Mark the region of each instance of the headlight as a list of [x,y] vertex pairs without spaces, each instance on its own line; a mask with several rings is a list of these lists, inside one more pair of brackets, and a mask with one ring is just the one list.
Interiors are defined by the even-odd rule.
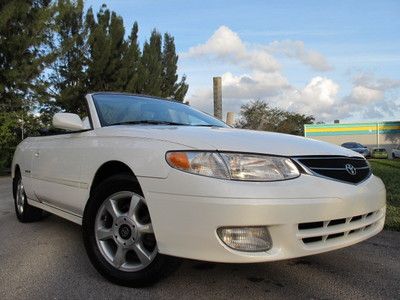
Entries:
[[224,179],[255,181],[271,181],[291,179],[297,177],[301,174],[298,169],[291,159],[284,157],[280,157],[264,155],[248,154],[235,153],[203,152],[192,151],[184,152],[171,151],[166,154],[166,159],[169,165],[174,168],[180,170],[194,174]]

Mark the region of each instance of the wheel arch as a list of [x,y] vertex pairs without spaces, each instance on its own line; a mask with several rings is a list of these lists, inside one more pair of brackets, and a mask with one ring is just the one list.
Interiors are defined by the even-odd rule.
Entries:
[[140,188],[140,193],[143,194],[140,184],[133,170],[126,164],[125,163],[118,160],[112,160],[104,163],[97,169],[93,178],[91,182],[90,189],[90,194],[91,196],[93,192],[103,181],[112,176],[120,174],[128,174],[133,177],[135,178],[138,183],[138,187]]
[[18,173],[21,175],[21,172],[19,164],[15,164],[15,165],[12,171],[12,178],[14,179]]
[[16,165],[12,168],[12,179],[13,195],[14,199],[16,195],[17,181],[17,174],[19,174],[21,176],[20,166],[18,164],[14,164]]

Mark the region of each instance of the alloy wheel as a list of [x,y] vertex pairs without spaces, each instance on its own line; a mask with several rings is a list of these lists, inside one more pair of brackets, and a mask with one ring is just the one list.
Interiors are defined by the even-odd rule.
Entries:
[[156,256],[158,251],[149,213],[145,200],[142,196],[130,191],[121,191],[110,196],[103,202],[98,211],[95,222],[95,237],[97,245],[103,257],[114,267],[119,270],[130,272],[138,271],[145,268],[153,261]]
[[21,178],[18,183],[16,197],[16,201],[17,209],[19,214],[22,215],[24,210],[24,206],[26,199],[24,188]]

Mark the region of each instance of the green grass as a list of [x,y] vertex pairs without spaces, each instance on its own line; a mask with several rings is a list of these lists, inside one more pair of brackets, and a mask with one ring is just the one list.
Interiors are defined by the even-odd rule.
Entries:
[[382,179],[386,187],[387,193],[387,214],[385,228],[393,230],[400,231],[400,160],[382,160],[373,159],[369,160],[371,164],[374,174]]

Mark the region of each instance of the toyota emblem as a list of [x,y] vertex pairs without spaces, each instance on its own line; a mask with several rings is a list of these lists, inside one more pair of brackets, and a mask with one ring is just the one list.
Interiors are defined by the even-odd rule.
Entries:
[[357,171],[355,167],[351,164],[346,164],[345,167],[346,170],[349,174],[354,176],[355,174],[356,176]]

